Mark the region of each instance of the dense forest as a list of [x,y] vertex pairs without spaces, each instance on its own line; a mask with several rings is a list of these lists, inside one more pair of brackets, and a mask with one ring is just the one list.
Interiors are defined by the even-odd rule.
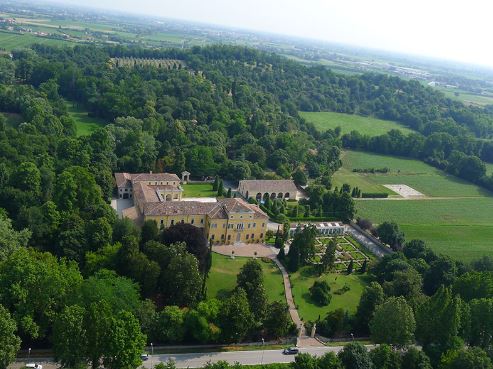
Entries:
[[[248,178],[309,178],[314,180],[306,208],[319,212],[342,212],[334,204],[343,204],[349,219],[354,216],[351,195],[331,190],[330,177],[340,166],[340,151],[343,146],[417,157],[491,189],[493,177],[487,177],[483,161],[493,161],[493,110],[466,107],[416,82],[381,75],[343,76],[321,67],[308,67],[278,56],[240,47],[211,46],[206,48],[151,50],[137,48],[82,46],[59,48],[38,45],[30,49],[13,50],[12,58],[0,57],[0,112],[20,115],[20,122],[14,123],[0,115],[0,326],[12,332],[10,346],[16,352],[21,341],[34,347],[52,346],[66,368],[89,362],[96,367],[103,357],[106,368],[135,368],[135,356],[121,354],[125,350],[136,354],[148,340],[163,343],[236,342],[257,337],[281,337],[292,331],[286,305],[266,302],[258,261],[247,265],[238,276],[235,292],[223,301],[205,299],[205,283],[211,261],[207,242],[197,229],[176,226],[161,232],[152,221],[139,230],[130,221],[118,219],[108,202],[114,191],[114,171],[190,171],[194,177],[219,176],[232,180]],[[457,315],[464,309],[491,309],[491,302],[469,302],[487,296],[479,292],[460,306],[450,294],[469,267],[434,255],[422,244],[405,247],[403,254],[384,259],[372,272],[390,298],[407,297],[413,309],[424,302],[422,317],[433,308],[434,298]],[[371,139],[354,133],[341,137],[337,129],[321,133],[297,115],[299,110],[331,110],[396,120],[417,131],[407,137],[395,132]],[[431,346],[428,354],[436,361],[431,350],[449,350],[458,339],[475,345],[471,317],[466,314],[467,327],[457,323],[447,337],[437,337],[425,327],[415,335]],[[74,104],[108,123],[86,136],[78,136],[76,123],[68,112],[67,104]],[[111,57],[170,59],[182,61],[168,69],[141,62],[118,67],[109,61]],[[368,322],[349,325],[363,334],[368,332]],[[303,242],[299,241],[297,263],[304,263]],[[110,358],[122,356],[134,359],[125,363]],[[394,305],[407,309],[400,300],[391,300]],[[416,257],[406,254],[407,250],[421,253]],[[83,348],[75,354],[69,348],[75,346]],[[120,334],[106,337],[108,330]],[[325,332],[333,332],[326,321]],[[469,277],[483,280],[483,274]]]

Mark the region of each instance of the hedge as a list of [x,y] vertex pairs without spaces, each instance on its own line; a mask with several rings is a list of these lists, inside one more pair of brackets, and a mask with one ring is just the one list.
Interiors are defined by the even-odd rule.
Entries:
[[388,193],[362,193],[361,197],[364,198],[388,198]]

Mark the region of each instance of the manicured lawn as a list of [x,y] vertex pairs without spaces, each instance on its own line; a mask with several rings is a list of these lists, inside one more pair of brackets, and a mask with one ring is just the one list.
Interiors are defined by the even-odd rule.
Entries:
[[184,197],[216,197],[217,195],[217,191],[212,190],[212,184],[208,183],[194,183],[192,184],[186,184],[182,186],[184,190]]
[[[340,187],[344,183],[348,183],[353,187],[357,186],[364,192],[383,192],[392,194],[394,193],[382,185],[386,184],[405,184],[411,187],[427,196],[438,197],[466,197],[489,196],[493,194],[475,185],[453,176],[447,174],[423,162],[417,160],[376,154],[364,152],[347,150],[343,152],[342,158],[343,166],[340,170],[335,173],[333,177],[333,185]],[[358,173],[352,172],[353,169],[385,168],[384,167],[390,168],[390,172],[386,174],[382,174],[378,173],[374,174]]]
[[[236,286],[236,277],[242,266],[250,259],[243,257],[235,257],[235,260],[230,257],[214,253],[212,266],[207,283],[207,294],[208,298],[217,298],[221,299],[228,296]],[[284,301],[284,287],[281,273],[275,264],[271,261],[267,263],[258,258],[258,260],[262,267],[264,274],[264,285],[269,301]]]
[[[297,272],[290,275],[294,298],[300,315],[304,321],[316,321],[320,315],[321,319],[330,311],[340,308],[347,310],[353,313],[355,312],[361,295],[364,288],[367,283],[367,277],[357,274],[348,275],[335,273],[330,273],[324,274],[320,277],[313,273],[313,268],[308,266],[302,268]],[[316,305],[310,300],[309,289],[313,284],[315,280],[323,280],[327,281],[331,289],[332,299],[329,305],[321,307]],[[350,290],[340,295],[333,293],[346,285],[349,286]]]
[[90,117],[86,111],[72,103],[68,102],[67,107],[69,115],[73,118],[76,124],[77,130],[77,136],[85,136],[89,135],[98,128],[103,127],[106,123],[105,121],[99,118],[94,117]]
[[325,131],[329,129],[333,129],[339,126],[343,135],[355,130],[362,134],[372,136],[376,136],[384,134],[393,129],[397,129],[405,133],[414,132],[406,127],[395,122],[378,119],[370,117],[365,117],[357,115],[329,112],[300,112],[300,115],[309,122],[314,124],[316,128],[321,131]]

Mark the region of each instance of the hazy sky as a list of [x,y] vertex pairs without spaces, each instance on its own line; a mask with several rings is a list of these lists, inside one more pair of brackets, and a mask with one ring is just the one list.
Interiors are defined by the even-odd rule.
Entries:
[[78,4],[135,13],[182,19],[311,38],[381,49],[432,56],[486,65],[493,67],[493,2],[489,0],[303,0],[83,0],[57,0],[60,2]]

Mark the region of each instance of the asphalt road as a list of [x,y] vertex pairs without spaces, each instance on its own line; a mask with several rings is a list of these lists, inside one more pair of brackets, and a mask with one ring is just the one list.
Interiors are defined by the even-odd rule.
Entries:
[[[269,350],[225,352],[200,353],[178,354],[173,354],[151,355],[148,360],[143,363],[144,368],[153,368],[158,362],[166,362],[171,359],[174,360],[178,368],[197,368],[202,367],[209,362],[226,361],[231,364],[238,363],[245,365],[265,364],[276,363],[288,363],[294,361],[295,355],[284,355],[281,349],[277,350]],[[319,356],[329,352],[339,352],[344,346],[337,346],[331,347],[327,346],[325,347],[311,347],[301,348],[300,352]]]

